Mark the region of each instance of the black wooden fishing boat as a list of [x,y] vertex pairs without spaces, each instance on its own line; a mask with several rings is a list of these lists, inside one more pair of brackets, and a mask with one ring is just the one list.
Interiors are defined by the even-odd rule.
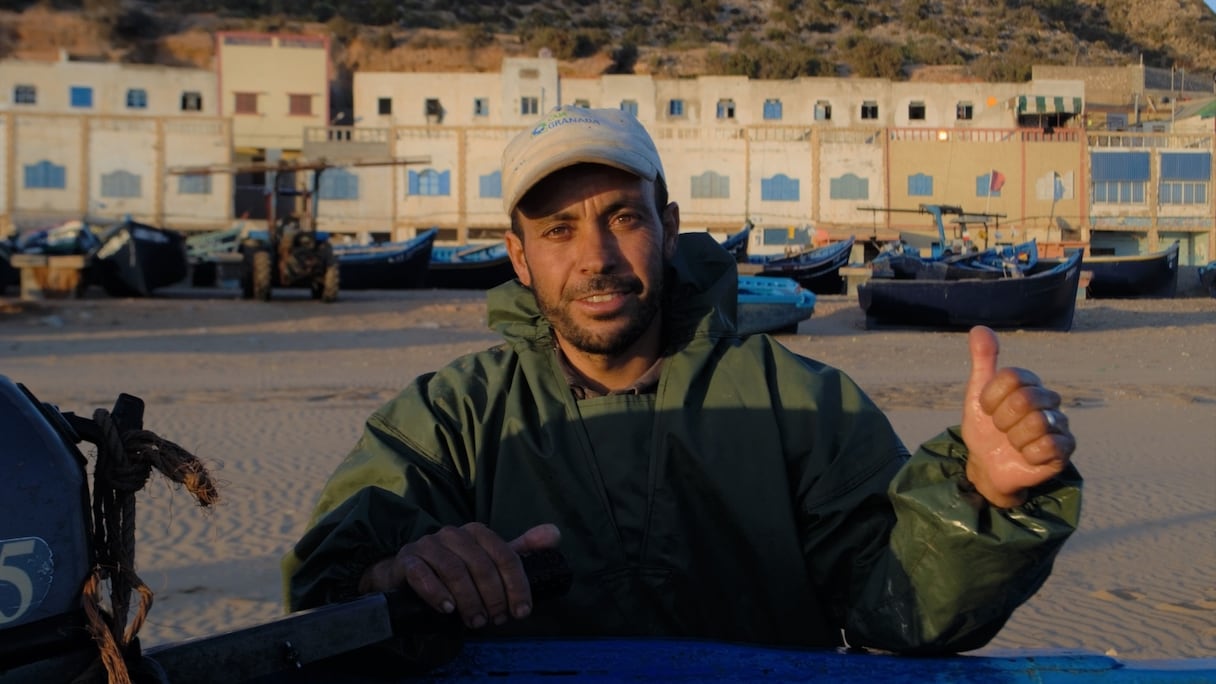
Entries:
[[333,250],[339,262],[341,288],[346,289],[412,289],[424,287],[426,283],[431,255],[438,231],[432,227],[409,240],[384,243],[373,245],[334,245]]
[[1120,256],[1085,256],[1085,270],[1091,272],[1092,276],[1087,289],[1087,296],[1093,298],[1172,298],[1176,295],[1180,244],[1176,241],[1165,249],[1146,255]]
[[489,289],[516,277],[505,243],[501,242],[479,245],[445,246],[435,246],[432,250],[426,277],[426,286],[441,289]]
[[1072,325],[1081,268],[1082,253],[1076,251],[1064,261],[1057,263],[1040,262],[1024,272],[998,279],[968,279],[948,280],[873,278],[858,287],[859,304],[865,313],[867,328],[888,326],[945,329],[966,329],[978,324],[996,328],[1034,328],[1067,331]]
[[846,239],[815,249],[808,250],[790,255],[747,256],[745,263],[750,267],[745,271],[750,274],[771,277],[781,277],[793,279],[801,286],[817,294],[840,294],[844,292],[844,281],[839,272],[841,267],[848,263],[855,237],[851,236]]
[[189,271],[185,236],[179,232],[143,224],[128,217],[106,229],[100,236],[100,244],[93,253],[91,278],[111,296],[130,297],[148,296],[156,289],[184,281]]

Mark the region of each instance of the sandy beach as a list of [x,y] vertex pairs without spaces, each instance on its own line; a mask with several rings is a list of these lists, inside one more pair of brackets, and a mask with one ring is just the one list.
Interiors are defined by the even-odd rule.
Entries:
[[[144,300],[93,298],[30,303],[0,297],[0,373],[27,386],[42,400],[86,416],[126,391],[146,400],[145,427],[185,447],[208,464],[221,486],[222,502],[209,512],[197,508],[185,494],[156,477],[139,496],[137,570],[155,591],[155,604],[141,634],[145,646],[256,624],[282,615],[278,560],[302,533],[319,487],[356,439],[364,417],[418,374],[498,341],[485,324],[484,293],[448,291],[345,292],[335,305],[312,302],[304,291],[283,291],[270,304],[239,300],[234,291],[181,288]],[[985,653],[1023,647],[1076,649],[1134,659],[1212,656],[1216,646],[1216,299],[1182,298],[1168,300],[1080,301],[1072,332],[1002,332],[1001,364],[1030,367],[1061,393],[1080,446],[1074,459],[1087,481],[1082,527],[1065,548],[1043,590],[1020,609]],[[969,363],[963,333],[864,330],[862,313],[852,297],[820,297],[815,315],[782,340],[788,347],[848,371],[887,412],[910,448],[956,422]]]

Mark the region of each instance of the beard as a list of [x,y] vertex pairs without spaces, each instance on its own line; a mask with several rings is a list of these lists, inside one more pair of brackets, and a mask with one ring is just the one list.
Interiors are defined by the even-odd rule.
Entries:
[[[650,282],[655,286],[646,293],[641,281],[631,276],[603,275],[594,277],[576,291],[563,292],[556,302],[534,290],[539,309],[558,335],[575,348],[587,354],[610,356],[624,352],[648,330],[661,308],[661,293],[663,289],[663,269],[659,268]],[[638,298],[622,312],[626,325],[607,331],[594,330],[575,321],[570,312],[570,302],[603,291],[613,291],[637,294]]]

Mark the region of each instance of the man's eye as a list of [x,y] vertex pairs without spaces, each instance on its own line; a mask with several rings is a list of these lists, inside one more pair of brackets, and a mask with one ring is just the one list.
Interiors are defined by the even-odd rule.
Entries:
[[555,238],[567,236],[569,232],[569,226],[560,225],[551,227],[545,230],[543,234],[546,237],[551,237]]

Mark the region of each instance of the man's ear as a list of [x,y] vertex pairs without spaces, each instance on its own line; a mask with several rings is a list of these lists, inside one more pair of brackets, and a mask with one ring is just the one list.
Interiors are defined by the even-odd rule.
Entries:
[[505,240],[508,253],[516,275],[520,282],[527,287],[531,287],[531,279],[530,272],[528,268],[522,239],[512,230],[508,230],[505,234]]
[[661,216],[661,221],[663,228],[663,253],[665,258],[669,259],[673,257],[675,253],[678,240],[680,219],[679,221],[679,208],[677,203],[671,202],[664,209]]

